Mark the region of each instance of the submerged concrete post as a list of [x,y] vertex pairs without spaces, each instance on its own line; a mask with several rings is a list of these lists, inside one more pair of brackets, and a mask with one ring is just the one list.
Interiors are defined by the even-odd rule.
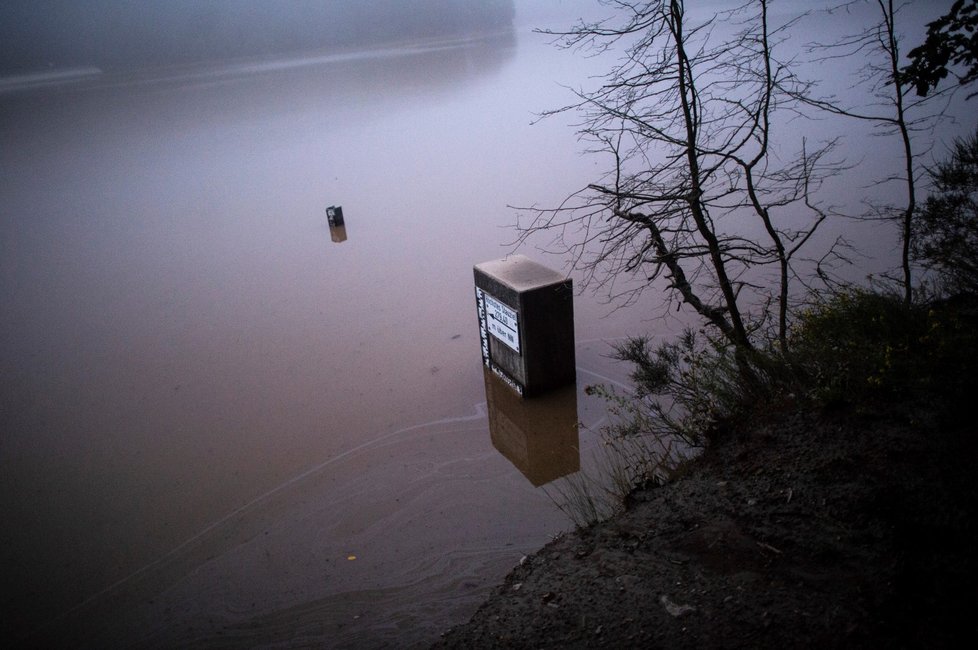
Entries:
[[342,208],[341,206],[331,206],[327,208],[327,215],[328,225],[331,227],[339,227],[345,225]]
[[331,206],[326,209],[328,224],[332,241],[336,243],[340,243],[347,240],[347,236],[343,212],[341,206]]
[[529,397],[575,382],[576,374],[573,316],[573,287],[570,279],[521,255],[513,255],[502,259],[485,262],[474,266],[475,287],[484,364],[521,396]]

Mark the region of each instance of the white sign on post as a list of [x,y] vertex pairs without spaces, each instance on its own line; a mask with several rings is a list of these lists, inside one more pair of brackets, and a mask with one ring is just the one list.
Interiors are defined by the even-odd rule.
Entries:
[[484,294],[485,302],[486,316],[489,332],[506,345],[519,354],[520,346],[517,313],[512,309],[487,293]]

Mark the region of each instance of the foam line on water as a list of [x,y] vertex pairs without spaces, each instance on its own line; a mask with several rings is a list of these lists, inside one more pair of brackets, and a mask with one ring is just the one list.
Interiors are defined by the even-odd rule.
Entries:
[[465,423],[487,418],[487,402],[481,402],[474,405],[474,413],[470,415],[443,418],[405,427],[363,443],[331,457],[316,465],[305,470],[235,509],[207,525],[202,529],[161,556],[93,594],[80,603],[51,619],[58,620],[68,616],[90,604],[173,557],[185,548],[217,528],[264,501],[332,465],[369,448],[410,432],[429,427]]
[[623,390],[628,390],[629,386],[622,382],[593,371],[587,369],[580,366],[576,366],[578,371],[592,376],[609,383]]
[[50,71],[9,76],[0,78],[0,92],[28,89],[47,86],[78,82],[102,76],[102,70],[96,67],[83,67],[64,70]]

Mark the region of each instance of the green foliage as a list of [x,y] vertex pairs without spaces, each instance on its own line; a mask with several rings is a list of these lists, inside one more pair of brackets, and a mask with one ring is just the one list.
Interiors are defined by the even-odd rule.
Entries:
[[914,86],[919,96],[925,96],[945,78],[953,67],[963,68],[964,72],[957,76],[961,85],[970,83],[978,79],[978,3],[974,0],[956,0],[948,12],[936,20],[928,24],[927,35],[924,43],[909,52],[910,64],[901,71],[902,84]]
[[[921,406],[954,417],[968,406],[975,388],[974,373],[978,365],[978,298],[966,295],[925,305],[907,306],[900,296],[853,289],[835,294],[800,314],[791,331],[788,355],[782,355],[773,342],[767,350],[752,353],[748,361],[754,381],[746,381],[733,347],[688,331],[676,340],[653,347],[647,338],[631,338],[616,348],[616,358],[632,363],[633,394],[625,395],[599,386],[588,389],[606,397],[618,419],[606,432],[611,442],[647,438],[662,441],[680,441],[687,449],[702,446],[710,436],[732,421],[747,420],[803,402],[815,407],[845,407],[863,411],[880,409],[911,416]],[[682,459],[670,443],[632,464],[647,470],[634,474],[640,478],[661,477]]]
[[913,253],[915,259],[939,272],[945,290],[951,293],[963,292],[978,293],[978,130],[972,137],[956,141],[950,159],[937,165],[930,173],[935,191],[927,199],[914,221]]
[[615,422],[602,431],[610,460],[600,481],[585,476],[561,492],[563,507],[579,525],[588,525],[609,515],[632,486],[645,482],[668,480],[694,452],[711,438],[728,430],[731,423],[748,421],[800,404],[815,408],[839,408],[943,424],[959,424],[972,416],[978,365],[978,295],[964,294],[926,304],[907,306],[901,296],[850,288],[821,301],[799,315],[791,330],[788,353],[783,355],[774,340],[766,350],[752,352],[747,358],[750,380],[744,378],[744,357],[738,359],[731,345],[687,331],[675,341],[653,346],[647,338],[633,338],[616,347],[616,358],[632,363],[633,392],[626,394],[598,385],[586,390],[607,398]]
[[903,391],[914,343],[925,333],[926,327],[918,310],[906,307],[905,303],[895,296],[859,291],[852,291],[839,294],[802,314],[791,336],[792,361],[803,371],[809,396],[822,403],[844,402],[898,393]]
[[799,371],[807,396],[820,405],[846,405],[864,409],[882,406],[899,410],[926,404],[953,412],[968,398],[974,384],[973,374],[978,355],[978,332],[973,301],[965,298],[928,305],[906,306],[898,296],[852,290],[837,295],[802,314],[791,336],[791,364]]
[[664,343],[653,349],[648,338],[632,338],[616,347],[615,358],[632,363],[631,378],[635,387],[634,395],[626,397],[613,393],[608,393],[618,414],[624,416],[615,433],[624,438],[647,434],[678,439],[693,447],[702,446],[705,437],[716,424],[732,416],[748,401],[748,391],[731,345],[719,340],[711,340],[688,329],[675,341]]

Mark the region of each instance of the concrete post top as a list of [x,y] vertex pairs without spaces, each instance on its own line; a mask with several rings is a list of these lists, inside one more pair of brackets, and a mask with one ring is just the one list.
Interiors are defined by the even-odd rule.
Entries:
[[522,292],[541,287],[565,282],[567,278],[560,273],[531,260],[524,255],[514,254],[501,259],[480,263],[474,266],[476,270],[517,291]]

